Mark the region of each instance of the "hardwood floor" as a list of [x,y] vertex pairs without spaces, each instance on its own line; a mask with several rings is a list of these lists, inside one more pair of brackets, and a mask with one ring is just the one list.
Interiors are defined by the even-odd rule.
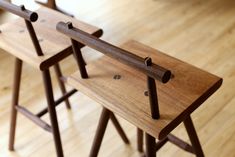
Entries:
[[[235,157],[235,135],[235,49],[235,0],[229,0],[129,0],[89,0],[83,1],[71,0],[69,4],[65,0],[57,3],[59,6],[63,6],[67,12],[69,10],[79,19],[103,28],[104,32],[103,40],[104,39],[117,45],[129,39],[134,39],[144,43],[171,55],[224,78],[223,86],[195,112],[192,117],[205,153],[206,157]],[[0,57],[0,157],[28,157],[55,156],[55,151],[53,141],[51,135],[45,132],[20,115],[18,120],[15,152],[9,152],[7,148],[8,143],[9,121],[9,115],[10,111],[13,69],[14,58],[7,53],[1,50]],[[64,105],[58,106],[58,112],[59,122],[65,156],[73,157],[82,156],[88,156],[101,109],[100,105],[91,100],[83,94],[79,93],[71,98],[72,106],[72,110],[68,111]],[[124,120],[120,118],[119,119],[131,141],[131,145],[127,146],[122,142],[111,123],[108,126],[101,149],[100,157],[139,157],[140,155],[136,149],[136,128]],[[36,112],[45,106],[45,102],[40,73],[35,73],[35,70],[24,64],[21,92],[21,103],[31,110]],[[168,143],[158,154],[159,157],[173,156],[188,157],[193,156]],[[67,75],[75,71],[77,68],[72,56],[61,63],[63,70]],[[86,47],[83,52],[88,61],[99,57],[101,53],[93,52]],[[184,139],[188,140],[183,124],[173,132]],[[0,22],[6,21],[12,17],[1,12]],[[56,97],[60,94],[56,80],[54,80],[54,84],[56,91]],[[29,7],[36,8],[37,6],[30,2]],[[48,120],[47,115],[44,119]]]

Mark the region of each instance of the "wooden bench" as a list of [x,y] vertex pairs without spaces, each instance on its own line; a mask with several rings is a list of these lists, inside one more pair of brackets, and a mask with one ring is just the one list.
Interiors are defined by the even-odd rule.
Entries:
[[[59,79],[62,77],[62,73],[60,69],[59,62],[68,56],[72,54],[72,49],[70,41],[67,37],[56,31],[56,25],[58,21],[63,20],[73,21],[75,25],[84,31],[99,38],[103,34],[101,29],[83,22],[67,16],[63,14],[47,8],[43,7],[34,12],[28,10],[23,6],[17,6],[5,1],[0,1],[0,8],[22,17],[4,24],[0,26],[0,48],[16,57],[13,90],[12,106],[11,123],[9,145],[9,150],[14,150],[14,146],[16,125],[17,112],[21,113],[45,130],[53,134],[55,144],[58,157],[63,157],[63,153],[55,107],[64,101],[69,109],[71,107],[67,99],[78,90],[74,89],[68,92],[67,93],[63,82]],[[19,103],[19,97],[22,67],[23,62],[42,72],[42,75],[48,106],[37,114],[32,113],[21,105]],[[52,66],[54,67],[63,96],[57,100],[54,100],[53,90],[52,88],[50,72],[49,70]],[[40,118],[46,113],[49,112],[51,122],[51,126]],[[79,51],[85,45],[79,45]]]
[[[122,117],[134,125],[139,129],[139,150],[141,150],[142,140],[141,133],[143,130],[146,134],[146,157],[156,157],[156,150],[160,149],[168,140],[191,153],[196,154],[197,157],[203,157],[204,155],[191,119],[189,115],[194,111],[222,85],[222,79],[216,76],[170,56],[136,41],[129,41],[120,46],[121,49],[94,37],[68,24],[61,22],[57,25],[57,30],[67,35],[78,42],[88,46],[105,54],[106,55],[84,67],[81,63],[80,70],[67,78],[66,82],[73,87],[84,93],[91,98],[99,103],[104,107],[91,152],[90,157],[97,156],[104,132],[108,121],[108,117],[112,112]],[[178,126],[182,122],[185,124],[192,146],[188,144],[171,134],[171,131]],[[157,88],[151,83],[151,78],[159,80],[157,83]],[[169,75],[168,68],[171,72],[171,78],[168,83]],[[155,139],[159,139],[158,143],[155,142]],[[154,97],[154,87],[156,91]],[[85,77],[84,73],[89,75]],[[153,63],[148,59],[151,58]],[[149,65],[146,62],[146,58]]]

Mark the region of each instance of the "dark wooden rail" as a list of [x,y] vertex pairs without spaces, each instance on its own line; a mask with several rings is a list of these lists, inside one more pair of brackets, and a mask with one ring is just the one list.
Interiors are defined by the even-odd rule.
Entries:
[[83,44],[99,51],[106,55],[115,59],[123,63],[133,67],[137,69],[142,72],[148,76],[158,80],[164,83],[168,82],[171,76],[171,72],[168,70],[160,66],[153,63],[149,64],[151,65],[146,65],[146,59],[138,56],[127,51],[112,45],[89,34],[72,26],[72,23],[68,23],[60,22],[57,25],[57,29],[58,31]]
[[6,10],[23,18],[29,21],[33,22],[37,21],[38,17],[38,14],[29,10],[25,9],[25,7],[23,5],[19,6],[13,4],[3,0],[0,0],[0,8]]

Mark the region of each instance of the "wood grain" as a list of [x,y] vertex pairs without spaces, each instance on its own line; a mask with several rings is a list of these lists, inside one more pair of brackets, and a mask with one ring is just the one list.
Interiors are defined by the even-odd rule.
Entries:
[[[197,108],[212,94],[222,85],[222,79],[216,76],[167,55],[135,41],[130,41],[122,45],[123,48],[141,57],[149,56],[154,60],[152,62],[172,70],[171,71],[174,76],[167,84],[158,84],[157,86],[160,112],[160,119],[156,120],[152,119],[150,110],[148,97],[143,94],[147,89],[146,76],[131,68],[107,57],[103,57],[100,59],[87,65],[87,68],[89,79],[81,79],[79,71],[67,79],[68,84],[89,96],[112,111],[146,132],[158,139],[162,139],[170,133],[181,122]],[[116,80],[112,78],[116,75],[120,75],[121,79]]]

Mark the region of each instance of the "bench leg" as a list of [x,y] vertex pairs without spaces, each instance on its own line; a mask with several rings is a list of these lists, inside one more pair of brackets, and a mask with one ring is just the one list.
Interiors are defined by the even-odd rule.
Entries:
[[[193,150],[192,151],[188,150],[186,151],[193,153],[198,157],[204,157],[204,154],[198,138],[195,128],[192,121],[191,117],[189,116],[184,120],[184,124],[189,137],[192,145]],[[156,151],[164,145],[167,141],[171,141],[171,140],[175,141],[175,139],[169,138],[173,136],[172,135],[168,135],[168,137],[161,142],[161,141],[156,144],[155,139],[155,138],[150,135],[146,133],[145,137],[146,143],[146,152],[145,156],[148,157],[156,157]],[[137,127],[138,149],[140,152],[143,151],[143,135],[142,137],[143,131],[138,128]],[[179,141],[184,147],[186,143],[178,139],[177,140],[176,146],[181,146],[177,144]],[[183,149],[185,148],[180,147]]]
[[47,7],[53,9],[62,13],[71,17],[75,17],[74,16],[68,13],[63,11],[63,10],[58,9],[58,7],[56,5],[56,1],[54,0],[48,0],[46,3],[40,2],[37,0],[34,1],[39,4]]
[[40,2],[36,0],[35,0],[36,2],[42,5],[52,9],[57,10],[56,4],[55,0],[47,0],[47,2],[45,3]]
[[124,142],[124,143],[129,144],[130,143],[125,133],[120,124],[115,116],[111,111],[110,113],[110,118],[114,125],[119,134]]
[[146,133],[145,132],[146,147],[146,157],[156,157],[156,143],[155,138],[150,135]]
[[14,150],[15,133],[16,127],[17,115],[17,111],[15,107],[18,105],[19,99],[20,85],[22,69],[22,61],[20,59],[16,58],[15,65],[14,73],[13,90],[12,102],[11,115],[10,129],[9,146],[9,150]]
[[[60,88],[63,95],[65,95],[67,92],[65,86],[65,85],[61,79],[59,79],[63,76],[61,70],[61,69],[59,65],[59,63],[58,63],[54,65],[54,68],[58,82]],[[66,99],[64,100],[67,108],[70,109],[71,107],[71,106],[68,99]]]
[[51,123],[53,138],[54,136],[54,141],[56,149],[57,155],[57,157],[63,157],[63,151],[61,142],[59,129],[58,125],[57,116],[56,112],[54,99],[53,94],[53,92],[49,70],[46,70],[42,72],[44,85],[47,101],[49,114]]
[[129,144],[129,141],[121,126],[113,113],[104,107],[103,108],[99,121],[99,122],[96,133],[92,146],[89,157],[97,157],[99,152],[100,147],[106,130],[109,119],[112,121],[115,127],[122,139],[126,144]]
[[198,138],[195,128],[192,121],[191,117],[190,116],[188,117],[184,120],[184,124],[186,129],[191,142],[192,146],[197,157],[204,157],[204,154]]
[[110,111],[107,109],[103,107],[103,108],[100,119],[99,118],[99,122],[96,133],[93,143],[89,157],[97,157],[102,141],[104,135],[108,122],[110,114]]
[[143,135],[143,131],[141,129],[137,128],[137,148],[139,152],[143,152],[143,137],[144,139]]

